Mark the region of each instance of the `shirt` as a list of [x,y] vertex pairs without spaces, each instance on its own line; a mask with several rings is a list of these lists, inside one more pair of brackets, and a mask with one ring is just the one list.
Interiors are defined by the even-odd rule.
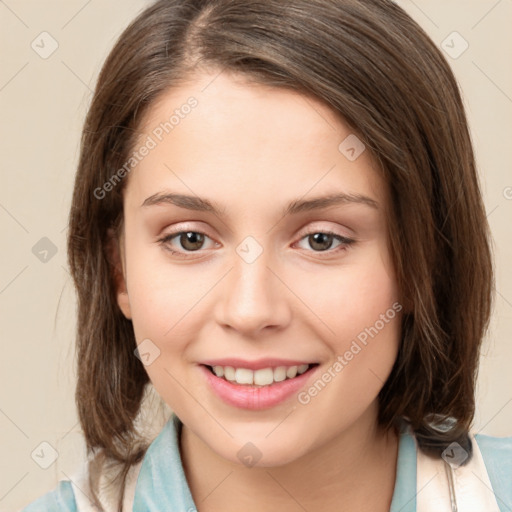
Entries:
[[[134,483],[133,512],[196,512],[197,508],[194,502],[186,479],[180,454],[179,442],[182,426],[181,420],[173,413],[164,427],[148,448],[138,470],[138,476]],[[476,433],[473,439],[477,442],[496,500],[500,512],[509,512],[512,508],[512,437],[500,438]],[[417,512],[418,489],[417,474],[418,448],[413,434],[406,428],[402,428],[399,439],[396,477],[390,512]],[[84,499],[73,485],[72,481],[61,481],[56,489],[35,501],[20,512],[79,512],[84,509],[76,504]],[[116,504],[111,503],[112,510],[116,510]],[[439,512],[440,508],[430,509]]]

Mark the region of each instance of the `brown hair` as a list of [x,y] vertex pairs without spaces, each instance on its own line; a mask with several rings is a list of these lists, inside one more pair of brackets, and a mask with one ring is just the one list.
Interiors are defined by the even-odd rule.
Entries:
[[122,314],[116,301],[114,272],[109,257],[110,232],[119,233],[123,215],[122,194],[126,178],[100,200],[95,193],[125,164],[134,145],[142,117],[162,93],[185,82],[201,69],[227,70],[243,75],[257,83],[297,90],[318,99],[340,114],[373,154],[390,189],[389,240],[398,284],[404,303],[401,343],[396,363],[379,396],[379,423],[388,429],[402,419],[408,420],[424,452],[437,455],[454,440],[472,453],[468,434],[475,408],[475,385],[481,343],[489,321],[494,283],[489,230],[481,196],[470,137],[458,85],[443,55],[420,27],[399,7],[388,0],[160,0],[142,12],[120,37],[103,66],[84,128],[69,224],[68,257],[78,296],[78,379],[76,397],[79,415],[89,450],[99,449],[126,468],[143,457],[145,446],[133,426],[149,379],[141,362],[133,355],[136,345],[132,324]]

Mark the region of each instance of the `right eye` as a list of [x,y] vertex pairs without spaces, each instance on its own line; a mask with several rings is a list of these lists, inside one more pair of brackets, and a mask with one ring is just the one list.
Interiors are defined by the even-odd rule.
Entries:
[[[186,253],[197,252],[202,248],[205,242],[205,239],[211,239],[204,233],[196,231],[177,231],[177,232],[169,234],[158,240],[163,246],[173,254],[174,254],[186,257]],[[176,238],[181,250],[175,250],[176,245],[172,246]]]

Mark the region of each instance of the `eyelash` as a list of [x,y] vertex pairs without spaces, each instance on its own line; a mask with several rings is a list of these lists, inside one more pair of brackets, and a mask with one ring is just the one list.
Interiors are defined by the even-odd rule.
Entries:
[[[330,255],[342,251],[346,251],[350,246],[356,242],[356,241],[340,235],[332,231],[326,230],[314,230],[305,234],[299,241],[299,242],[311,235],[318,234],[330,235],[342,243],[336,248],[323,251],[307,251],[321,255],[327,253]],[[204,235],[205,237],[210,238],[204,233],[200,231],[188,230],[182,231],[184,230],[166,235],[157,241],[168,251],[173,255],[184,258],[188,258],[187,254],[191,254],[202,251],[200,249],[197,251],[186,251],[185,253],[171,249],[168,244],[173,239],[185,233],[192,233]]]

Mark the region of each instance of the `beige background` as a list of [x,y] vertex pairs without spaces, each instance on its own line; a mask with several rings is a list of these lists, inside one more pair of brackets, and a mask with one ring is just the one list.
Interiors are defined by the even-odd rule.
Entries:
[[[13,511],[56,486],[57,481],[73,472],[83,450],[74,404],[74,293],[67,267],[65,248],[66,227],[81,126],[101,64],[122,28],[149,2],[141,0],[0,0],[0,35],[1,55],[0,78],[0,167],[1,171],[0,216],[3,249],[0,270],[1,353],[0,362],[0,511]],[[460,82],[470,118],[488,214],[495,241],[498,292],[491,329],[484,350],[479,379],[478,406],[474,430],[495,436],[512,435],[512,286],[512,236],[512,69],[511,0],[446,1],[400,0],[401,4],[426,30],[440,47],[451,45],[449,59]],[[57,461],[45,470],[35,462],[49,462],[49,448],[41,442],[49,443],[58,451]],[[55,52],[44,60],[39,53],[52,49],[50,36],[38,36],[46,30],[59,45]],[[43,263],[32,250],[54,245]],[[470,45],[458,58],[452,58],[464,48],[464,39]]]

